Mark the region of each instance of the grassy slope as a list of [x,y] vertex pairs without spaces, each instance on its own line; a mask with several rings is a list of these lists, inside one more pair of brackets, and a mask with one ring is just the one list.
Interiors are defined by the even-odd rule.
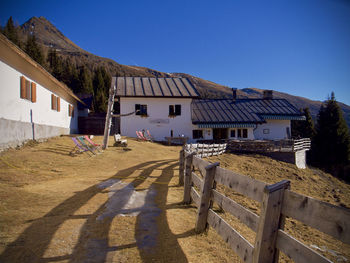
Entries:
[[[82,262],[88,257],[93,260],[107,259],[113,262],[137,262],[146,261],[165,262],[238,262],[238,258],[213,230],[204,235],[196,235],[193,231],[196,213],[195,207],[181,205],[183,188],[178,186],[178,168],[177,163],[179,147],[171,147],[128,139],[129,147],[128,151],[113,146],[102,154],[92,157],[83,154],[72,158],[68,153],[74,146],[69,137],[52,138],[44,143],[28,145],[18,150],[10,150],[0,154],[0,262],[37,262],[43,258],[60,259],[64,262]],[[286,179],[291,180],[292,190],[304,194],[339,205],[350,207],[350,186],[318,170],[298,170],[294,166],[257,155],[242,155],[227,154],[212,158],[209,161],[220,161],[222,167],[271,183]],[[137,193],[144,193],[148,189],[154,189],[158,195],[154,197],[150,196],[149,202],[155,202],[161,212],[154,217],[149,217],[149,213],[142,213],[137,216],[111,216],[100,222],[97,218],[106,211],[106,204],[116,193],[97,186],[111,179],[131,183]],[[350,258],[350,247],[340,243],[295,221],[287,221],[287,231],[309,245],[324,246]],[[148,248],[142,245],[145,239],[143,224],[151,219],[157,226],[155,246]],[[227,189],[223,189],[225,193],[255,212],[259,214],[259,205]],[[254,242],[254,234],[232,217],[223,214],[226,220],[232,224],[250,241]],[[333,261],[337,258],[325,252]],[[99,142],[103,139],[99,137],[95,141]]]

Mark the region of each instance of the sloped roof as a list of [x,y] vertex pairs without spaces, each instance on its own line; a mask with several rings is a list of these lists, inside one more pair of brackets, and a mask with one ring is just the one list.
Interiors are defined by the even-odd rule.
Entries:
[[112,79],[116,86],[116,96],[121,97],[159,97],[194,98],[198,98],[199,94],[196,89],[194,85],[186,78],[160,78],[138,77],[117,77]]
[[303,119],[303,115],[292,105],[286,99],[239,99],[234,101],[229,99],[205,99],[201,100],[192,100],[192,121],[195,124],[208,123],[261,123],[265,121],[265,119]]

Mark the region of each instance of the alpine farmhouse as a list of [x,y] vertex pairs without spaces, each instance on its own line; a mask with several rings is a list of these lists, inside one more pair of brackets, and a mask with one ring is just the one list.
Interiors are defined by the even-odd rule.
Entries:
[[[234,89],[232,99],[201,99],[195,85],[186,78],[163,78],[129,77],[115,77],[111,81],[116,90],[116,96],[120,106],[120,130],[122,135],[130,137],[136,137],[136,131],[148,130],[154,139],[158,141],[164,141],[166,137],[188,137],[189,142],[208,140],[236,139],[243,140],[279,140],[291,138],[291,120],[301,120],[305,118],[297,109],[286,100],[273,98],[272,91],[264,91],[264,97],[257,99],[238,99]],[[127,115],[131,112],[136,114]]]
[[40,65],[32,59],[23,51],[6,38],[4,35],[0,34],[0,77],[1,81],[0,88],[0,149],[20,145],[24,142],[30,140],[38,140],[60,135],[74,133],[78,133],[78,118],[77,103],[79,99],[66,85],[60,82],[49,73]]

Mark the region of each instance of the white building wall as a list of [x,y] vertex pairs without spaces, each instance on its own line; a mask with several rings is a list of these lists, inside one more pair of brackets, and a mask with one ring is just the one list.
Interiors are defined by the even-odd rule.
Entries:
[[290,134],[291,130],[290,120],[267,120],[267,122],[263,124],[257,126],[257,127],[254,131],[254,138],[257,139],[262,140],[264,139],[269,140],[288,139],[287,128],[289,129]]
[[[136,131],[149,130],[154,139],[160,141],[164,141],[165,137],[169,137],[171,134],[171,130],[173,130],[173,136],[175,137],[183,135],[192,139],[192,129],[193,127],[191,117],[191,98],[144,98],[136,97],[132,98],[126,97],[122,97],[120,100],[120,109],[121,115],[135,111],[135,104],[140,104],[147,105],[147,117],[143,117],[139,115],[134,114],[130,116],[121,117],[120,125],[122,136],[136,137]],[[181,106],[181,116],[169,117],[169,105],[174,105],[179,103]]]
[[[62,98],[60,100],[61,107],[60,112],[51,109],[51,94],[57,95],[43,87],[34,80],[24,75],[1,61],[0,62],[0,106],[1,104],[0,113],[0,118],[4,118],[10,120],[25,122],[33,122],[37,124],[47,125],[73,129],[77,129],[77,118],[68,117],[68,107],[69,103]],[[34,103],[28,100],[20,98],[20,77],[23,76],[30,81],[36,83],[37,97],[37,101]],[[77,106],[74,104],[75,116],[77,116]],[[32,120],[30,113],[32,110]]]
[[[4,148],[21,144],[24,141],[31,139],[39,139],[77,131],[78,127],[78,123],[77,119],[78,113],[76,104],[74,105],[74,117],[70,117],[68,113],[68,105],[70,104],[61,97],[60,100],[60,112],[51,109],[51,93],[58,97],[58,95],[48,90],[37,82],[1,61],[0,62],[0,122],[1,120],[0,148]],[[36,83],[36,102],[34,103],[28,100],[20,98],[20,77],[23,76],[28,80]]]

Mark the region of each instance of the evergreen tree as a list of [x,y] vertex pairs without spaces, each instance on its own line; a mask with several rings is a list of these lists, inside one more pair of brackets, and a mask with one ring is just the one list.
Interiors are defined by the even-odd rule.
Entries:
[[62,59],[61,57],[57,55],[56,49],[50,49],[48,53],[47,61],[49,65],[49,70],[55,78],[66,83],[67,84],[63,79],[64,64]]
[[12,17],[11,16],[8,20],[6,25],[3,30],[3,34],[11,41],[18,46],[21,47],[21,43],[18,36],[18,32],[16,27],[14,25]]
[[103,67],[100,67],[96,70],[95,70],[93,82],[94,90],[94,108],[96,112],[106,112],[109,93],[109,88],[111,81],[111,77]]
[[322,105],[318,114],[316,129],[316,134],[312,143],[312,153],[313,159],[318,166],[326,169],[326,170],[342,176],[339,172],[349,163],[350,151],[350,139],[349,130],[342,113],[341,109],[337,103],[333,91],[331,97]]
[[93,88],[91,75],[90,71],[85,67],[87,66],[82,66],[80,70],[79,77],[79,83],[78,92],[84,93],[87,94],[93,94]]
[[36,37],[33,35],[28,35],[27,41],[25,47],[25,52],[33,59],[41,65],[41,66],[46,67],[46,65],[43,53],[36,41]]
[[295,138],[310,138],[312,139],[315,134],[315,130],[312,118],[310,112],[309,108],[303,108],[305,109],[301,109],[301,110],[306,118],[306,120],[305,121],[301,121],[297,120],[298,121],[292,121],[291,124],[292,132],[292,136]]

